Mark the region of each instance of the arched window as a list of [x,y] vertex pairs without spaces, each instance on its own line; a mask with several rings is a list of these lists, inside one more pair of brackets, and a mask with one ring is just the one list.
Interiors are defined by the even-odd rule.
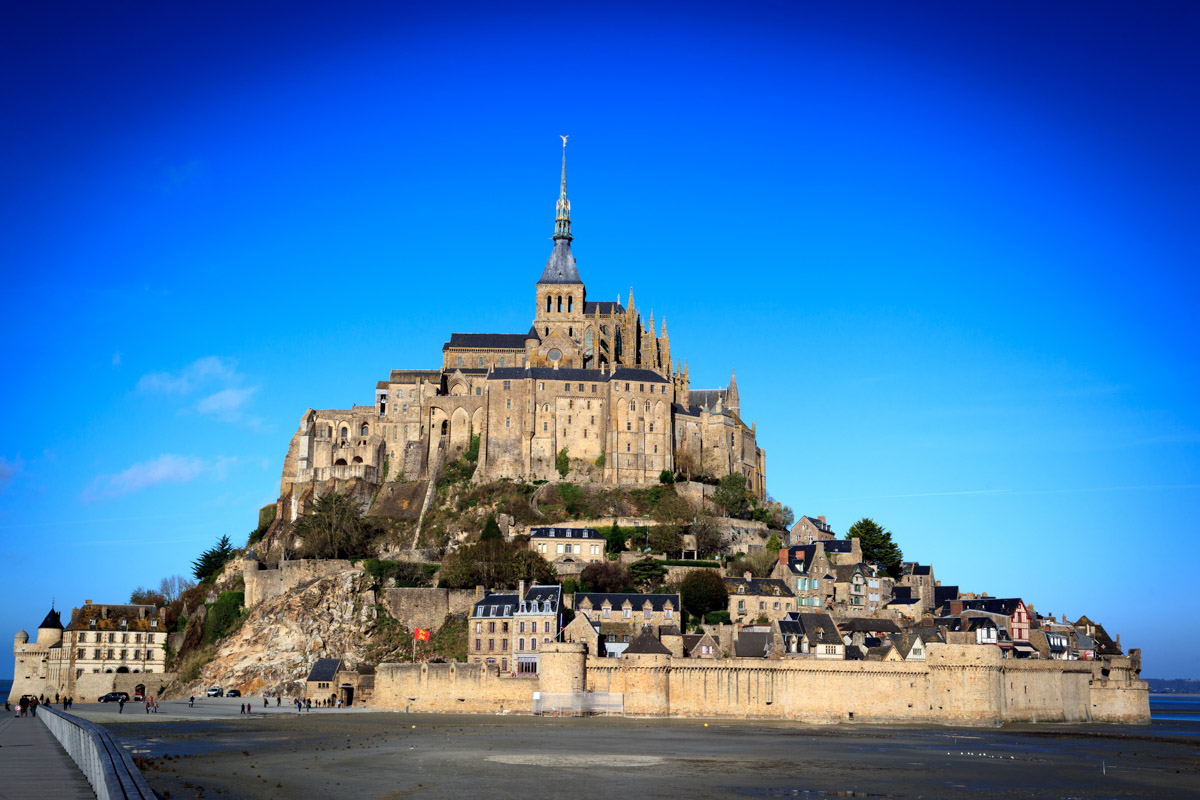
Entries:
[[549,336],[549,329],[547,326],[545,329],[545,335],[548,336]]
[[632,412],[636,412],[636,401],[630,401],[630,411]]
[[369,436],[369,427],[367,424],[363,424],[361,428],[361,437],[365,437]]
[[546,297],[546,312],[548,313],[552,311],[552,298],[549,294]]
[[343,438],[347,438],[348,436],[348,428],[344,426],[341,429],[341,437]]
[[569,295],[568,298],[568,313],[573,312],[573,296]]
[[573,327],[569,327],[568,330],[568,334],[569,336],[573,336]]
[[557,310],[560,314],[562,311],[562,297],[558,295],[557,300]]
[[735,438],[733,433],[731,433],[730,438],[730,446],[733,447],[735,443]]
[[543,406],[543,410],[544,412],[548,412],[549,411],[549,407],[548,404],[544,404]]
[[649,413],[651,409],[650,406],[650,402],[646,400],[644,408],[645,412]]

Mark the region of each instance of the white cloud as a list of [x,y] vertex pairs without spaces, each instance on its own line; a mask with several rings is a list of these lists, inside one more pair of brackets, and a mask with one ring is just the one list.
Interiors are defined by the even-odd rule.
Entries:
[[216,356],[208,356],[199,359],[177,373],[161,372],[145,374],[139,381],[137,388],[141,391],[174,394],[188,394],[202,387],[220,383],[229,384],[239,382],[242,376],[236,371],[236,362]]
[[242,422],[254,428],[260,426],[261,420],[243,416],[246,408],[258,390],[259,386],[246,386],[245,376],[236,369],[236,361],[215,356],[207,356],[196,361],[176,373],[166,372],[147,373],[139,380],[137,388],[142,392],[184,396],[203,391],[207,392],[189,408],[180,410],[210,415],[227,422]]
[[196,405],[196,410],[200,413],[214,415],[222,419],[231,420],[238,418],[243,408],[255,393],[259,387],[250,387],[246,388],[227,388],[205,397],[199,400]]
[[117,474],[97,476],[83,494],[83,501],[88,502],[112,498],[164,484],[186,483],[208,473],[219,479],[224,479],[228,467],[236,459],[226,458],[207,460],[192,456],[165,454],[148,461],[136,463]]

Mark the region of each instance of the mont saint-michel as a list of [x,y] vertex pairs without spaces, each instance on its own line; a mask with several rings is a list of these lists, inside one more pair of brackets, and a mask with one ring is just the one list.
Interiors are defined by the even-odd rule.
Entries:
[[394,369],[375,386],[371,404],[305,411],[286,452],[278,500],[260,509],[257,526],[245,542],[219,541],[194,561],[192,583],[80,604],[66,618],[51,608],[32,642],[23,630],[15,638],[16,678],[11,694],[94,697],[108,692],[175,698],[207,693],[300,698],[319,707],[353,707],[418,712],[720,717],[824,723],[1146,722],[1150,716],[1140,654],[1087,615],[1070,620],[999,586],[961,587],[934,572],[935,557],[908,561],[890,532],[869,517],[836,525],[821,515],[799,515],[768,495],[764,450],[755,424],[746,422],[735,376],[721,389],[692,389],[688,362],[673,354],[665,320],[643,319],[630,290],[625,302],[591,300],[573,254],[565,139],[551,253],[532,289],[533,314],[528,332],[451,333],[436,369]]

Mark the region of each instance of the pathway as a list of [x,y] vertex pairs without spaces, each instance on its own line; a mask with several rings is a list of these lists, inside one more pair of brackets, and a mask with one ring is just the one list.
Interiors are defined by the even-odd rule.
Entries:
[[17,718],[14,710],[0,719],[0,800],[31,800],[35,798],[53,798],[57,800],[95,800],[95,795],[83,774],[41,720],[31,717]]

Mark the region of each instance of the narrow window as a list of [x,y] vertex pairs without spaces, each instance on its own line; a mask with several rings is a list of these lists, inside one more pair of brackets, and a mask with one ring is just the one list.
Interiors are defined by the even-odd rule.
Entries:
[[499,363],[499,367],[504,368],[505,366],[505,358],[501,356]]
[[569,295],[568,298],[568,312],[570,313],[573,309],[573,296]]
[[552,299],[550,295],[546,295],[546,312],[548,313],[552,311]]
[[557,310],[560,314],[562,311],[562,297],[558,295],[557,300]]

